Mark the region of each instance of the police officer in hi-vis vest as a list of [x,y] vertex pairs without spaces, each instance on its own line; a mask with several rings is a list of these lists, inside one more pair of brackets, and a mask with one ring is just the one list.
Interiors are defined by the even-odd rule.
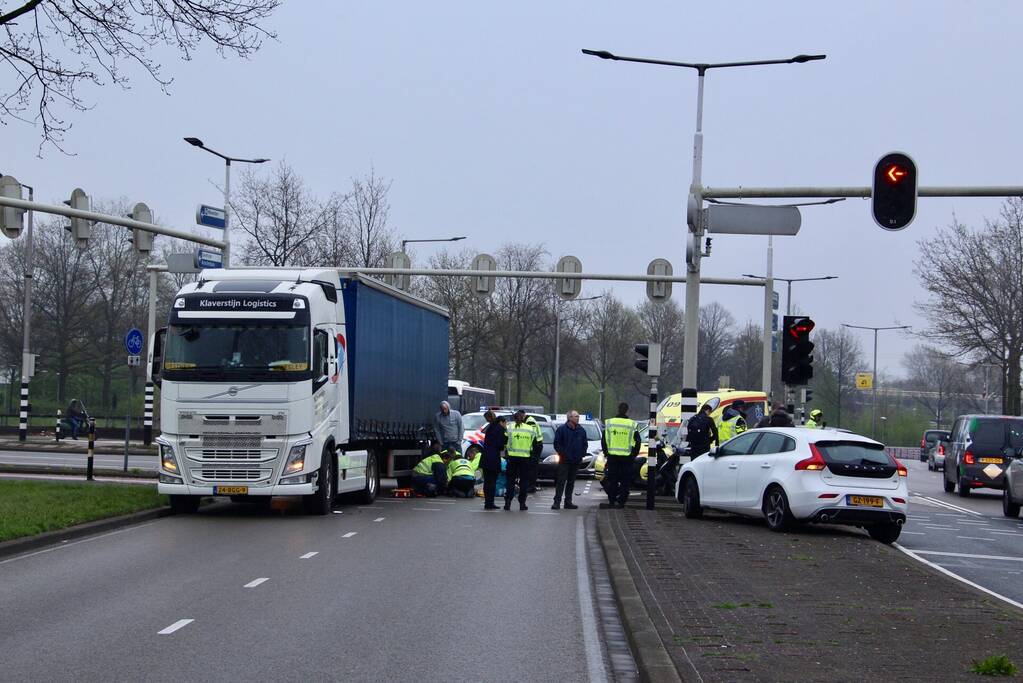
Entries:
[[514,415],[514,422],[507,430],[508,437],[506,451],[506,489],[504,510],[510,510],[516,486],[518,490],[519,509],[523,511],[528,509],[526,504],[531,478],[531,458],[535,443],[541,438],[537,430],[525,421],[525,411],[520,409]]
[[628,417],[629,405],[623,402],[619,404],[617,416],[605,421],[602,446],[606,458],[605,475],[605,489],[609,501],[608,506],[624,508],[629,495],[629,490],[633,476],[633,465],[641,444],[637,423]]

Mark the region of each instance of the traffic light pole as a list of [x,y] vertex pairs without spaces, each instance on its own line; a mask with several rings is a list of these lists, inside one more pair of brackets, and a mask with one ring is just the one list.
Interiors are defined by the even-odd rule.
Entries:
[[[27,441],[29,410],[30,412],[29,393],[29,384],[33,370],[33,364],[30,349],[30,330],[32,306],[33,262],[34,253],[33,236],[33,222],[34,212],[30,210],[27,213],[27,225],[25,251],[24,291],[23,322],[23,346],[19,414],[19,442]],[[34,202],[34,188],[23,184],[28,190],[29,202]]]
[[[861,186],[814,187],[808,186],[778,187],[704,187],[701,194],[705,199],[800,198],[828,198],[835,197],[858,198],[871,198],[871,187]],[[921,197],[1023,197],[1023,186],[920,186],[916,194]]]

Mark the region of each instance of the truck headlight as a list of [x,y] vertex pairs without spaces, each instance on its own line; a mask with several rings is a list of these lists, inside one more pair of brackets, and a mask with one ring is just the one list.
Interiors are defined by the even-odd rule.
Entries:
[[160,444],[161,467],[165,470],[172,473],[178,473],[179,469],[172,446],[164,444]]
[[290,474],[300,472],[304,469],[304,457],[307,444],[292,446],[286,463],[284,469],[284,474]]

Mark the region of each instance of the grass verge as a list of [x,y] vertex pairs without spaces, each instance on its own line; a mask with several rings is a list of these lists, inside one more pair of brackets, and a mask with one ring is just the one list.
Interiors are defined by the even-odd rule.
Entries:
[[155,487],[98,483],[13,480],[0,480],[0,542],[68,527],[90,521],[157,507],[167,504],[166,497],[158,495]]

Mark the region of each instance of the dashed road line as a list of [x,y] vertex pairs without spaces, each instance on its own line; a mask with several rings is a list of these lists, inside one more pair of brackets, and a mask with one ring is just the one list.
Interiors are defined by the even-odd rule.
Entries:
[[342,535],[342,538],[349,538],[354,536],[358,533],[356,532],[349,532]]
[[387,518],[383,517],[380,517],[373,520],[375,522],[381,522],[385,520]]
[[158,635],[169,635],[193,622],[195,619],[181,619],[160,631],[158,631]]
[[957,539],[973,540],[986,541],[990,542],[996,540],[994,539],[977,537],[965,536],[956,536]]
[[312,551],[300,556],[299,560],[300,559],[309,559],[313,557],[318,554],[318,551]]
[[989,530],[989,533],[1003,535],[1019,536],[1021,534],[1015,531],[1005,531]]
[[903,534],[918,535],[928,535],[924,532],[915,532],[903,530],[901,533]]
[[269,580],[269,577],[262,577],[253,580],[243,586],[245,588],[252,588],[256,587]]

